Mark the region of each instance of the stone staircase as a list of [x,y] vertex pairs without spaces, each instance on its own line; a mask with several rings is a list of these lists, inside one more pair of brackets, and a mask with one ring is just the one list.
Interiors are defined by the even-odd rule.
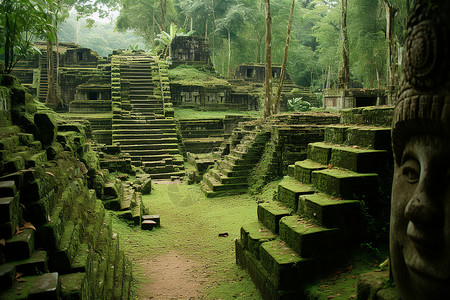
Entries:
[[19,132],[0,140],[0,175],[0,224],[0,299],[130,299],[132,278],[131,264],[119,248],[119,237],[112,231],[112,219],[105,209],[102,201],[97,198],[94,190],[89,190],[85,184],[86,167],[69,152],[61,151],[58,160],[51,160],[43,150],[40,141],[35,141],[33,135]]
[[[48,63],[47,59],[48,55],[47,50],[43,50],[41,55],[39,59],[40,59],[41,72],[40,75],[40,82],[39,87],[38,98],[40,102],[46,102],[48,91]],[[56,52],[53,52],[53,58],[55,74],[56,74],[57,63]]]
[[226,155],[220,160],[205,174],[201,183],[202,188],[207,197],[216,197],[226,195],[231,195],[245,193],[248,187],[248,178],[255,165],[260,159],[266,144],[270,137],[270,131],[263,127],[259,121],[242,122],[237,128],[233,130],[230,140],[231,140],[230,149],[230,153]]
[[288,173],[280,183],[272,201],[258,204],[258,222],[246,225],[241,228],[241,236],[236,242],[236,260],[239,265],[248,271],[264,299],[302,299],[303,288],[306,283],[330,271],[339,264],[345,263],[351,253],[367,235],[368,225],[365,216],[376,217],[382,206],[387,206],[389,188],[383,188],[390,184],[390,173],[386,170],[392,170],[390,148],[390,129],[386,128],[349,125],[330,125],[325,127],[325,141],[308,144],[307,159],[289,166]]
[[113,143],[119,144],[122,152],[130,153],[133,165],[143,167],[146,173],[151,174],[152,179],[169,179],[174,176],[184,176],[184,163],[183,158],[178,149],[178,138],[176,132],[176,127],[173,117],[167,117],[165,113],[171,110],[166,108],[165,99],[167,99],[167,94],[161,83],[160,66],[150,57],[143,55],[125,56],[120,65],[120,82],[122,89],[122,108],[119,113],[115,113],[113,119]]

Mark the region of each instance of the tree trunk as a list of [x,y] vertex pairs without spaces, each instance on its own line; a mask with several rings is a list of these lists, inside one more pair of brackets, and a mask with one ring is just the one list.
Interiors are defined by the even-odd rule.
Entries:
[[261,50],[263,39],[264,36],[262,34],[258,34],[257,39],[257,48],[256,59],[258,64],[261,63],[262,59],[261,54],[262,51]]
[[327,77],[326,84],[326,89],[329,89],[330,87],[331,70],[331,65],[329,65]]
[[348,39],[346,22],[347,16],[347,0],[342,0],[342,7],[341,14],[342,12],[341,27],[342,52],[342,67],[340,72],[339,81],[339,88],[348,89],[349,87],[350,76],[349,73],[349,44]]
[[396,9],[390,4],[388,0],[384,0],[386,11],[386,38],[388,42],[388,55],[387,59],[388,77],[388,85],[396,87],[398,84],[398,64],[397,62],[398,58],[397,43],[395,39],[395,17]]
[[229,28],[228,31],[228,62],[227,71],[227,75],[230,76],[230,72],[231,58],[231,36]]
[[205,38],[207,41],[208,37],[208,21],[206,18],[205,27]]
[[161,25],[162,31],[165,31],[166,29],[165,22],[166,24],[166,16],[167,4],[167,0],[160,0],[161,16]]
[[285,78],[287,61],[289,45],[290,43],[290,37],[292,21],[293,13],[295,4],[295,0],[292,0],[289,18],[287,32],[286,39],[284,56],[281,71],[280,80],[275,100],[273,107],[273,113],[277,115],[280,111],[280,102],[281,94]]
[[270,0],[265,0],[265,13],[266,33],[266,37],[265,42],[266,40],[265,51],[265,99],[264,116],[265,118],[269,117],[272,113],[272,75],[271,54],[272,32],[271,33],[272,21],[270,9]]
[[50,105],[51,107],[56,108],[57,104],[57,100],[55,92],[55,85],[54,70],[53,49],[53,44],[50,38],[51,37],[47,37],[47,82],[48,86],[46,103]]

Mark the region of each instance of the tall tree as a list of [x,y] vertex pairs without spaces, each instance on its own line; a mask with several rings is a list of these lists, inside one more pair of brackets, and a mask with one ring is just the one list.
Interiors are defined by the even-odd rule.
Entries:
[[347,30],[347,0],[342,0],[341,7],[341,31],[342,53],[342,65],[339,78],[339,87],[345,89],[349,88],[350,77],[350,73],[349,66],[350,68],[349,53],[349,44]]
[[286,68],[290,39],[292,20],[294,9],[295,4],[295,0],[292,0],[289,18],[286,37],[285,48],[284,56],[281,71],[279,86],[278,87],[276,97],[274,103],[273,112],[274,114],[278,114],[280,110],[280,103],[281,93],[286,75]]
[[272,20],[270,8],[270,0],[265,0],[265,20],[266,24],[265,55],[265,96],[264,117],[266,118],[272,115],[272,62],[271,58],[272,42]]
[[386,13],[386,37],[388,44],[387,62],[388,78],[388,85],[393,86],[398,86],[398,58],[397,41],[395,35],[395,16],[398,9],[394,7],[392,3],[388,0],[383,0],[384,2]]

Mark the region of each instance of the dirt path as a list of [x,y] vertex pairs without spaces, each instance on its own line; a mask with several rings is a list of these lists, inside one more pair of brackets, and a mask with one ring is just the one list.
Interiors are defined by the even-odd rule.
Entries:
[[[161,227],[150,231],[144,231],[137,227],[130,227],[121,223],[117,224],[121,242],[128,257],[134,262],[133,275],[137,283],[136,299],[155,299],[159,300],[174,299],[261,299],[248,274],[235,264],[234,239],[239,238],[241,225],[257,221],[256,211],[257,205],[254,197],[247,195],[222,198],[206,198],[198,185],[190,186],[186,184],[155,184],[150,196],[145,196],[143,200],[150,213],[161,215]],[[219,233],[228,233],[227,237],[220,237]]]
[[202,271],[196,262],[173,252],[158,256],[150,261],[144,262],[142,267],[144,271],[149,277],[154,279],[149,283],[141,287],[140,294],[144,300],[151,299],[198,299],[201,297],[203,288],[207,279],[206,273]]

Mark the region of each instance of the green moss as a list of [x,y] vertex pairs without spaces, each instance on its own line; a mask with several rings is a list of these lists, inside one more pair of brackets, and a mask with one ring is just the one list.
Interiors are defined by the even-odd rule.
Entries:
[[257,118],[262,117],[264,111],[241,111],[237,110],[215,111],[200,111],[193,109],[178,108],[174,108],[174,119],[205,119],[224,118],[228,115],[238,115]]
[[223,79],[218,78],[209,73],[200,70],[192,66],[185,65],[181,65],[177,67],[168,71],[170,79],[172,83],[190,86],[215,87],[219,86],[226,87],[231,87],[230,83]]

